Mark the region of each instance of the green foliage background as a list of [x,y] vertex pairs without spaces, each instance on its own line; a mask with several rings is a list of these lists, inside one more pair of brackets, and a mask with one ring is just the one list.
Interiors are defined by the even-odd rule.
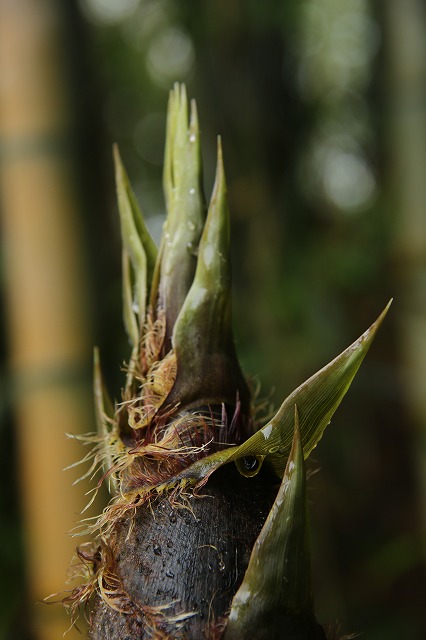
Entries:
[[[121,381],[118,365],[129,355],[120,316],[121,291],[119,234],[110,146],[116,141],[153,235],[159,237],[164,207],[160,185],[167,95],[175,79],[187,83],[189,96],[197,98],[202,133],[207,195],[212,190],[216,133],[222,135],[232,218],[234,274],[234,321],[238,350],[245,371],[260,381],[262,392],[277,404],[297,385],[342,350],[373,321],[390,297],[396,298],[392,310],[310,467],[318,472],[310,480],[316,607],[320,621],[341,621],[343,630],[359,631],[376,640],[418,639],[425,636],[424,589],[424,495],[421,444],[426,428],[410,400],[404,310],[415,307],[424,321],[425,304],[419,301],[416,287],[409,288],[410,246],[400,252],[400,235],[407,213],[395,196],[395,171],[399,151],[392,145],[395,117],[405,117],[392,61],[395,43],[387,9],[382,2],[322,0],[213,1],[163,0],[82,0],[79,6],[63,2],[70,76],[76,116],[75,129],[87,236],[88,276],[91,280],[95,334],[111,386],[119,393]],[[9,525],[3,532],[6,550],[14,537]],[[416,263],[417,275],[424,273],[425,255]],[[13,524],[18,514],[5,505]],[[398,10],[407,13],[415,3],[409,3]],[[22,575],[19,565],[15,567],[13,580]],[[12,446],[5,431],[5,448]]]

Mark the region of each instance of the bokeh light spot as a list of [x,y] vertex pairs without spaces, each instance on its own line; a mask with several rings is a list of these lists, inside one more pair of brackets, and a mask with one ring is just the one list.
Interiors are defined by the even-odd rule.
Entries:
[[93,23],[102,25],[104,24],[109,25],[118,24],[131,16],[136,10],[139,4],[139,0],[80,0],[80,4],[83,11],[87,18]]
[[327,154],[325,160],[322,177],[323,186],[326,197],[337,207],[348,212],[355,212],[363,208],[370,203],[374,195],[376,188],[375,180],[371,170],[364,158],[358,154],[340,149],[332,149]]
[[168,27],[162,31],[153,39],[148,51],[147,60],[147,68],[150,75],[155,82],[162,86],[169,86],[172,81],[185,79],[193,67],[195,60],[195,53],[192,41],[188,34],[181,29],[176,27]]

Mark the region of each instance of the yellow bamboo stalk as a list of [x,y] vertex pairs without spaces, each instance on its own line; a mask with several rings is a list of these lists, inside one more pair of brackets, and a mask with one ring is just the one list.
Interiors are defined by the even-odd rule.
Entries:
[[[1,142],[0,183],[3,247],[6,275],[6,299],[8,314],[11,366],[16,386],[16,413],[19,447],[19,473],[26,538],[30,612],[35,637],[39,640],[59,640],[69,624],[60,606],[33,605],[51,593],[61,591],[75,543],[67,534],[75,525],[85,500],[81,487],[71,487],[73,476],[62,469],[82,456],[81,446],[66,440],[65,432],[87,432],[93,429],[89,385],[83,375],[90,357],[91,341],[87,315],[85,277],[81,252],[78,207],[69,154],[66,143],[70,133],[70,114],[67,106],[59,9],[56,0],[0,0],[0,138]],[[67,638],[80,637],[73,630]]]

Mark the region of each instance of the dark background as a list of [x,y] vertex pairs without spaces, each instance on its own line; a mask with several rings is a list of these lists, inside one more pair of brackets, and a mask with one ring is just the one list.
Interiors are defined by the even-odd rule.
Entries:
[[[422,390],[426,374],[426,234],[425,230],[426,66],[426,9],[421,1],[297,0],[208,0],[200,3],[181,0],[81,0],[81,4],[58,2],[65,59],[64,67],[73,119],[73,155],[81,205],[93,341],[99,345],[108,384],[117,398],[122,382],[121,364],[129,355],[121,320],[120,239],[115,201],[111,145],[117,142],[149,227],[158,241],[164,214],[161,179],[166,103],[173,81],[185,81],[189,95],[197,100],[202,134],[206,195],[211,193],[214,171],[216,134],[222,135],[232,221],[234,288],[234,324],[238,350],[245,373],[256,378],[276,406],[307,377],[339,353],[372,323],[391,296],[394,304],[351,389],[313,456],[310,490],[316,611],[321,622],[339,620],[345,631],[358,631],[375,640],[414,640],[426,637],[424,551],[426,394]],[[25,604],[26,566],[17,483],[19,460],[14,433],[12,392],[8,392],[7,339],[5,331],[2,348],[5,385],[0,457],[3,475],[1,544],[4,554],[0,637],[31,638],[31,623],[16,623],[31,606]]]

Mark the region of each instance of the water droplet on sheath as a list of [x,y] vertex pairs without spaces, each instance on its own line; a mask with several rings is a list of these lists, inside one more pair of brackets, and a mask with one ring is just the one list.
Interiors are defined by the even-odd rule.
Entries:
[[247,456],[243,458],[243,462],[244,468],[248,471],[252,472],[256,470],[259,464],[259,463],[258,459],[254,456]]

